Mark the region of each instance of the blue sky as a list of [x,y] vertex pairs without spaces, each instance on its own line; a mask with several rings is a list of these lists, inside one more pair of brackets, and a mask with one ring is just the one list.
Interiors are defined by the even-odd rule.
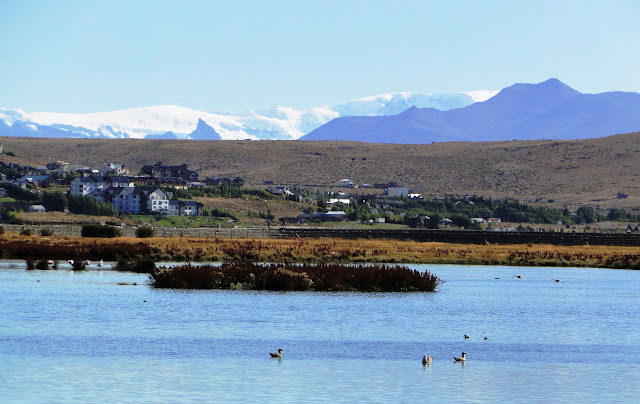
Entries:
[[46,1],[0,0],[0,107],[18,108],[31,112],[94,112],[164,104],[174,104],[207,111],[260,109],[278,105],[299,108],[331,104],[355,98],[395,91],[431,92],[435,93],[503,88],[516,82],[539,82],[554,76],[583,93],[617,90],[640,92],[640,55],[637,29],[640,1],[377,1],[373,0],[219,1]]

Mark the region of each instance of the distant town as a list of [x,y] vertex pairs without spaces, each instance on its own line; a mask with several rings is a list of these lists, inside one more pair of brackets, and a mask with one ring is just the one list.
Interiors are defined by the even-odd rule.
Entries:
[[[597,224],[606,221],[631,222],[626,228],[626,232],[637,232],[638,214],[614,208],[604,213],[590,206],[582,206],[574,211],[530,205],[514,198],[489,198],[473,195],[446,195],[426,197],[394,182],[366,184],[347,178],[337,179],[333,190],[316,190],[282,186],[269,179],[254,188],[246,188],[243,178],[202,178],[186,164],[166,165],[160,161],[146,165],[134,174],[123,164],[108,162],[93,168],[61,161],[56,161],[40,167],[32,167],[0,162],[0,213],[4,222],[19,222],[15,215],[20,212],[41,213],[55,211],[86,215],[169,218],[186,217],[207,217],[230,224],[300,226],[334,222],[346,222],[382,226],[406,226],[410,228],[449,228],[509,231],[521,230],[537,231],[536,225],[546,225],[558,231],[600,231]],[[210,198],[227,198],[232,201],[254,201],[262,207],[254,211],[250,207],[244,210],[218,206]],[[215,222],[198,222],[193,225],[210,225]],[[617,198],[626,198],[626,194],[618,194]]]

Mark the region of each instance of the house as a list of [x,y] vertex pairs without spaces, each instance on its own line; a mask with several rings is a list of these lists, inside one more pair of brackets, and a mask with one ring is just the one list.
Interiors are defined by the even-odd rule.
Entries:
[[188,182],[184,179],[180,177],[158,177],[154,179],[155,186],[170,187],[178,189],[188,189]]
[[174,200],[169,200],[167,214],[165,215],[170,216],[179,216],[180,214],[180,201]]
[[383,217],[377,217],[379,218],[374,218],[374,222],[378,224],[386,223],[385,222],[385,218]]
[[141,173],[147,175],[154,177],[177,177],[181,178],[186,181],[198,181],[198,176],[197,172],[188,169],[188,164],[183,164],[179,166],[166,166],[159,162],[155,163],[157,164],[151,165],[146,165],[141,168]]
[[49,175],[25,175],[18,180],[19,186],[24,187],[29,184],[39,187],[48,187],[55,184],[55,178]]
[[423,199],[423,198],[422,194],[418,193],[411,193],[407,195],[411,199]]
[[353,181],[349,179],[342,179],[339,181],[339,185],[340,187],[353,188],[357,188],[357,184]]
[[321,221],[342,221],[346,219],[346,213],[343,211],[332,211],[324,213],[321,217]]
[[[145,205],[141,194],[136,192],[136,187],[111,187],[103,191],[104,199],[103,197],[104,202],[113,204],[114,208],[120,213],[135,214],[139,214],[143,213],[143,208]],[[91,196],[94,196],[92,192]]]
[[384,194],[385,195],[389,197],[408,197],[409,193],[409,188],[389,188],[385,189]]
[[129,169],[123,164],[105,163],[102,167],[98,168],[98,172],[102,175],[106,175],[110,173],[114,173],[118,176],[127,175],[129,174]]
[[188,188],[202,188],[206,187],[206,183],[202,182],[190,182],[187,184]]
[[203,204],[195,201],[180,201],[180,215],[187,216],[197,216],[202,215],[203,211]]
[[55,162],[49,163],[46,165],[46,169],[49,170],[57,170],[68,171],[69,169],[70,164],[66,162],[62,161],[57,161]]
[[474,223],[480,224],[485,223],[485,219],[476,217],[477,218],[471,218],[471,222]]
[[28,207],[28,212],[33,212],[42,213],[46,212],[46,210],[44,206],[40,205],[32,205]]
[[295,217],[281,218],[282,223],[300,223],[332,221],[341,221],[346,219],[346,213],[343,211],[333,211],[325,213],[318,212],[311,214],[301,214]]
[[115,209],[120,213],[135,214],[152,214],[169,215],[169,198],[166,192],[156,187],[133,187],[125,186],[123,187],[111,187],[105,190],[102,194],[105,202],[113,204]]
[[168,204],[168,210],[166,213],[167,216],[201,216],[203,213],[203,204],[198,202],[192,201],[182,201],[170,200]]
[[151,189],[153,188],[136,188],[137,192],[141,195],[146,196],[146,208],[147,212],[154,214],[160,214],[168,212],[169,206],[169,200],[167,195],[164,191],[159,188]]
[[104,178],[105,188],[118,187],[134,187],[135,185],[133,178],[126,176],[109,176]]
[[328,202],[325,202],[329,205],[340,203],[347,205],[351,204],[350,203],[350,199],[342,198],[330,198]]
[[105,190],[105,180],[103,176],[97,175],[86,175],[88,176],[78,177],[71,181],[70,186],[70,195],[75,196],[85,196],[97,190]]
[[290,191],[285,187],[270,187],[272,188],[267,188],[266,191],[272,194],[280,196],[289,196],[294,195],[294,193]]

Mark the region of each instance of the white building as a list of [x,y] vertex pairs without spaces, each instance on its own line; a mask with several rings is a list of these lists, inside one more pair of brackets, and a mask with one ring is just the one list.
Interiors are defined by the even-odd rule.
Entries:
[[71,181],[70,195],[77,196],[85,196],[97,190],[104,190],[105,186],[104,177],[97,175],[91,175],[87,176],[79,177]]
[[339,185],[340,187],[355,188],[357,187],[357,184],[353,181],[349,179],[342,179],[339,181]]

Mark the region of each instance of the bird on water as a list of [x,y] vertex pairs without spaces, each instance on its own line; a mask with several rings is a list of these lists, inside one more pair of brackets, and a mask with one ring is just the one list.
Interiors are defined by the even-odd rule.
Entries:
[[273,358],[282,358],[283,354],[283,350],[279,348],[277,352],[271,352],[270,355]]
[[465,362],[466,360],[466,352],[462,352],[461,356],[459,357],[454,357],[454,361],[459,362]]

